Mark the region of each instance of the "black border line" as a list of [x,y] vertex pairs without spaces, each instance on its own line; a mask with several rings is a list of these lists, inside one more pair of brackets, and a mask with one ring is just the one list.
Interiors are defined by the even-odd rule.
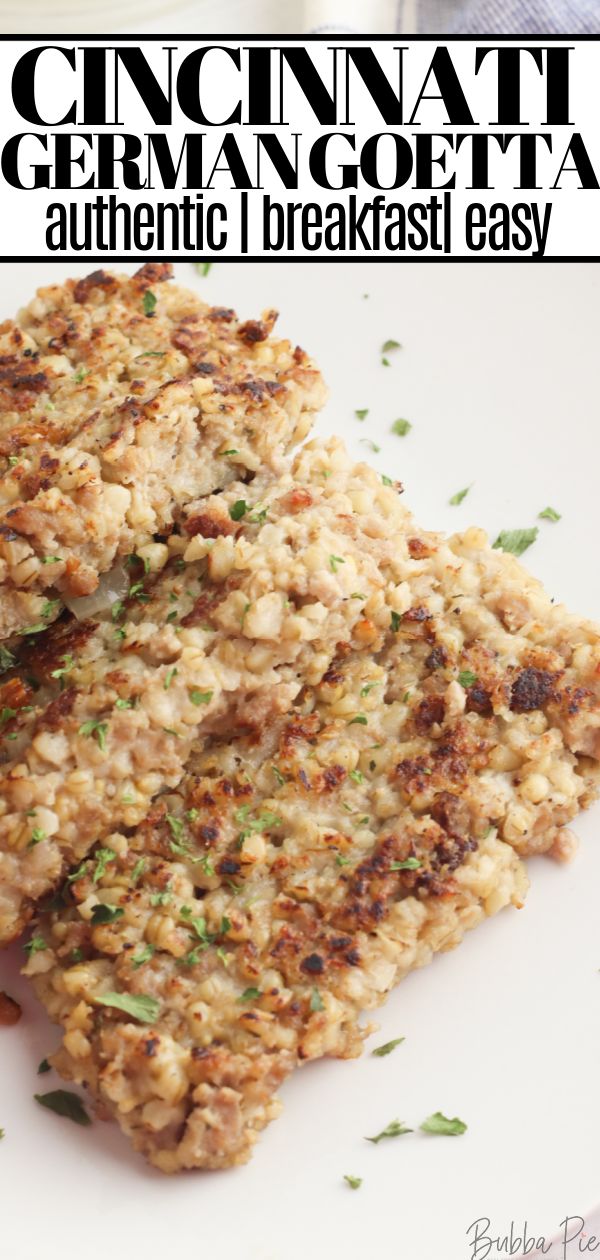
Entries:
[[180,34],[114,34],[106,35],[95,33],[4,34],[0,32],[0,42],[46,42],[54,40],[68,42],[77,40],[107,43],[126,41],[153,42],[164,40],[201,43],[220,40],[226,43],[236,41],[262,42],[273,40],[279,42],[374,42],[410,43],[417,42],[451,43],[455,42],[488,43],[492,41],[511,42],[521,40],[523,44],[576,41],[580,43],[600,41],[600,34],[551,33],[538,35],[495,33],[477,35],[469,34],[416,34],[403,36],[399,34],[383,34],[374,36],[368,33],[340,32],[281,34],[271,32],[262,34],[252,33],[226,34],[220,33]]
[[[36,34],[0,34],[0,42],[58,43],[101,42],[108,47],[119,42],[155,42],[203,44],[207,42],[276,42],[327,43],[376,41],[405,46],[415,43],[513,43],[520,40],[524,45],[573,42],[578,43],[600,42],[600,34],[553,33],[534,35],[522,33],[504,34],[491,32],[479,35],[465,34],[448,35],[431,33],[402,36],[396,33],[373,36],[368,33],[324,32],[289,34],[267,33],[249,33],[147,34],[53,33]],[[444,255],[437,257],[371,256],[367,255],[334,257],[242,255],[212,255],[211,263],[243,264],[312,263],[361,265],[367,263],[411,265],[438,264],[542,264],[546,263],[579,264],[600,262],[600,255],[545,255],[541,258]],[[107,251],[100,255],[62,253],[57,257],[50,255],[0,255],[0,264],[51,264],[83,262],[92,264],[115,263],[124,264],[148,261],[176,263],[197,260],[197,253],[180,253],[176,255],[140,254],[118,254]]]

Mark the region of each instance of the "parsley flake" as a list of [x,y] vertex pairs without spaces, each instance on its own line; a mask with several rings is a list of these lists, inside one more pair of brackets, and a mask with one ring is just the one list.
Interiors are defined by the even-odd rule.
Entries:
[[113,849],[108,848],[101,848],[96,851],[96,865],[93,876],[93,882],[98,883],[105,873],[107,865],[115,859],[117,855]]
[[363,1180],[361,1177],[357,1177],[352,1175],[345,1174],[344,1179],[348,1186],[353,1190],[359,1189],[362,1184]]
[[95,736],[97,740],[100,750],[104,751],[106,747],[106,735],[108,728],[108,721],[92,720],[85,721],[78,729],[78,734],[87,737]]
[[241,1003],[244,1002],[249,1002],[258,1000],[262,995],[260,989],[253,987],[247,987],[244,991],[238,998],[237,1001]]
[[461,504],[469,492],[471,487],[470,485],[465,488],[455,493],[449,500],[449,504],[455,506]]
[[399,436],[405,436],[412,428],[411,422],[404,418],[399,418],[394,421],[391,426],[391,432]]
[[469,670],[461,670],[458,675],[458,681],[461,686],[466,689],[474,685],[477,681],[477,675]]
[[414,1131],[405,1126],[404,1123],[398,1120],[393,1120],[377,1135],[373,1137],[367,1137],[365,1140],[372,1142],[373,1144],[377,1144],[384,1139],[403,1135]]
[[132,956],[131,960],[133,968],[137,970],[141,966],[150,960],[153,956],[155,952],[155,947],[150,942],[141,946],[139,950]]
[[404,1037],[400,1037],[387,1042],[372,1050],[371,1054],[375,1057],[384,1057],[392,1053],[396,1047],[404,1042],[405,1038]]
[[97,903],[92,910],[92,915],[91,919],[92,925],[103,925],[112,923],[124,915],[124,911],[122,907],[115,906],[105,903]]
[[235,521],[241,520],[247,511],[247,504],[245,500],[238,500],[230,506],[229,511],[230,518]]
[[530,527],[532,528],[501,531],[493,545],[493,549],[502,549],[503,551],[511,553],[518,557],[524,553],[535,541],[539,532],[537,527]]
[[145,317],[151,317],[155,310],[157,303],[157,299],[154,293],[150,290],[146,290],[143,297],[143,309]]
[[160,1007],[159,1000],[148,995],[142,994],[131,994],[115,992],[108,992],[101,995],[95,995],[94,1002],[122,1011],[143,1023],[151,1024],[156,1021]]
[[546,519],[553,522],[558,522],[561,518],[561,514],[557,512],[554,508],[548,506],[537,514],[540,519]]
[[87,1127],[92,1123],[81,1098],[73,1092],[60,1089],[43,1094],[34,1094],[34,1099],[42,1106],[52,1111],[59,1116],[66,1118],[83,1127]]
[[430,1134],[452,1136],[462,1135],[466,1131],[468,1126],[461,1120],[457,1117],[450,1119],[446,1117],[439,1111],[434,1113],[423,1122],[420,1127],[421,1131]]
[[369,409],[357,409],[354,413],[356,418],[361,422],[365,420],[369,413]]

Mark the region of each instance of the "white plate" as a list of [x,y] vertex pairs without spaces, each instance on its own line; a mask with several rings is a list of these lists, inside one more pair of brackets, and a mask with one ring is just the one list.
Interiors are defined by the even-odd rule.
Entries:
[[[597,807],[575,825],[582,842],[580,854],[568,869],[541,860],[531,864],[532,889],[524,910],[506,911],[476,932],[455,952],[405,981],[381,1012],[381,1030],[369,1045],[403,1034],[407,1041],[389,1058],[309,1065],[282,1090],[286,1112],[262,1136],[251,1164],[234,1172],[164,1178],[146,1168],[109,1124],[82,1130],[38,1108],[31,1095],[59,1084],[54,1076],[36,1077],[36,1065],[58,1040],[18,973],[20,948],[1,958],[1,985],[23,1000],[24,1016],[16,1029],[1,1030],[0,1121],[7,1133],[0,1146],[0,1253],[4,1260],[100,1260],[105,1257],[185,1255],[192,1260],[338,1260],[362,1260],[367,1255],[418,1260],[473,1260],[465,1230],[479,1217],[490,1216],[493,1235],[514,1230],[552,1236],[564,1215],[586,1214],[597,1202],[600,929],[597,910],[600,864]],[[534,524],[539,510],[550,504],[563,514],[559,524],[539,521],[541,535],[525,559],[554,595],[579,612],[600,618],[600,590],[595,546],[599,535],[597,373],[599,270],[575,265],[215,265],[205,280],[184,263],[177,268],[179,280],[250,318],[272,304],[282,309],[281,330],[316,353],[331,385],[331,398],[317,431],[343,433],[356,455],[401,478],[418,519],[426,526],[460,530],[475,521],[491,531]],[[373,1146],[362,1140],[397,1116],[413,1126],[437,1108],[468,1121],[468,1134],[458,1139],[406,1137]],[[2,314],[11,314],[40,285],[78,269],[50,264],[3,267]],[[405,439],[390,435],[390,423],[402,415],[415,426]],[[389,337],[404,343],[383,368],[379,347]],[[471,492],[459,508],[447,505],[450,495],[472,482]],[[341,1179],[346,1172],[365,1178],[360,1192],[350,1192]],[[383,448],[373,457],[358,443],[367,436]],[[353,416],[357,408],[370,408],[362,425]]]

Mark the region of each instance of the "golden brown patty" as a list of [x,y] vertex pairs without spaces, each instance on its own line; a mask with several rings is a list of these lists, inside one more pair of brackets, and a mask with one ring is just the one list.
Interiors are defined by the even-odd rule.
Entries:
[[3,761],[0,767],[0,943],[10,941],[22,928],[36,902],[111,829],[138,824],[156,793],[178,783],[195,738],[238,715],[258,727],[289,707],[301,689],[321,678],[340,644],[379,646],[393,616],[412,599],[409,583],[415,566],[409,552],[410,518],[394,490],[364,465],[354,466],[336,440],[306,448],[281,478],[258,477],[248,486],[238,483],[203,504],[202,513],[158,548],[161,571],[147,574],[138,562],[130,569],[124,598],[87,623],[65,618],[25,639],[18,667],[8,671],[0,691],[0,726]]
[[195,294],[167,283],[172,272],[168,264],[147,264],[132,277],[118,277],[99,270],[85,279],[43,289],[17,320],[0,326],[0,639],[17,635],[39,620],[46,605],[45,592],[70,600],[91,594],[116,557],[151,546],[155,535],[168,534],[198,499],[239,479],[249,479],[259,470],[281,471],[283,454],[308,433],[314,411],[322,404],[325,392],[321,376],[303,351],[270,335],[277,313],[267,311],[260,321],[240,322],[232,310],[205,305]]

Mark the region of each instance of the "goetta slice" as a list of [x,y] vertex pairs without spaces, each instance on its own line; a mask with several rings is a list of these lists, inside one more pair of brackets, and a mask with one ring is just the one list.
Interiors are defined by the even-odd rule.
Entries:
[[152,550],[153,571],[134,559],[126,595],[95,620],[79,622],[66,614],[49,628],[26,636],[18,662],[9,667],[0,690],[0,799],[0,942],[7,943],[20,932],[37,902],[109,831],[138,824],[156,793],[177,784],[198,734],[226,726],[234,718],[268,724],[277,713],[288,709],[304,685],[319,681],[342,642],[378,650],[394,616],[399,616],[425,592],[429,580],[409,554],[413,524],[397,493],[364,465],[355,466],[336,440],[303,449],[290,471],[279,478],[257,477],[248,487],[240,482],[202,503],[200,512],[189,516],[182,530]]
[[131,278],[96,271],[84,279],[42,289],[16,322],[8,321],[0,328],[0,640],[21,634],[44,616],[49,588],[53,607],[91,595],[117,558],[152,543],[154,536],[169,533],[194,501],[261,470],[282,471],[282,455],[306,436],[326,393],[319,372],[301,349],[271,336],[277,312],[267,311],[260,320],[240,322],[231,309],[207,306],[197,295],[166,282],[172,273],[168,264],[147,264]]
[[417,669],[409,634],[406,656],[394,649],[375,660],[368,652],[340,654],[319,687],[307,689],[294,713],[233,737],[214,738],[194,759],[179,790],[157,800],[143,824],[130,836],[115,832],[68,878],[61,908],[43,916],[32,939],[25,970],[52,1019],[63,1026],[62,1045],[50,1061],[66,1079],[88,1087],[104,1113],[112,1113],[137,1149],[165,1173],[187,1168],[221,1168],[247,1160],[260,1129],[278,1113],[277,1088],[294,1067],[325,1055],[347,1057],[359,1054],[364,1033],[357,1022],[361,1011],[377,1006],[404,974],[458,943],[466,931],[506,905],[521,905],[528,884],[522,860],[489,823],[480,769],[476,762],[464,769],[472,810],[442,791],[435,807],[418,815],[404,802],[403,786],[394,773],[408,708],[401,691]]
[[382,636],[360,649],[343,639],[319,682],[309,677],[289,716],[245,716],[245,728],[218,733],[192,752],[181,788],[156,799],[144,823],[132,834],[114,833],[64,885],[62,908],[44,916],[34,936],[26,969],[51,1016],[64,1027],[63,1044],[53,1061],[64,1077],[88,1086],[145,1155],[162,1170],[233,1165],[247,1158],[258,1131],[277,1111],[276,1088],[294,1066],[323,1054],[349,1056],[360,1050],[359,1012],[376,1006],[402,975],[458,942],[466,930],[505,905],[522,903],[527,881],[520,854],[549,850],[562,858],[573,848],[563,825],[594,796],[597,782],[599,642],[597,628],[555,607],[514,558],[492,549],[478,529],[446,540],[422,533],[407,521],[409,566],[394,608],[382,610]]

